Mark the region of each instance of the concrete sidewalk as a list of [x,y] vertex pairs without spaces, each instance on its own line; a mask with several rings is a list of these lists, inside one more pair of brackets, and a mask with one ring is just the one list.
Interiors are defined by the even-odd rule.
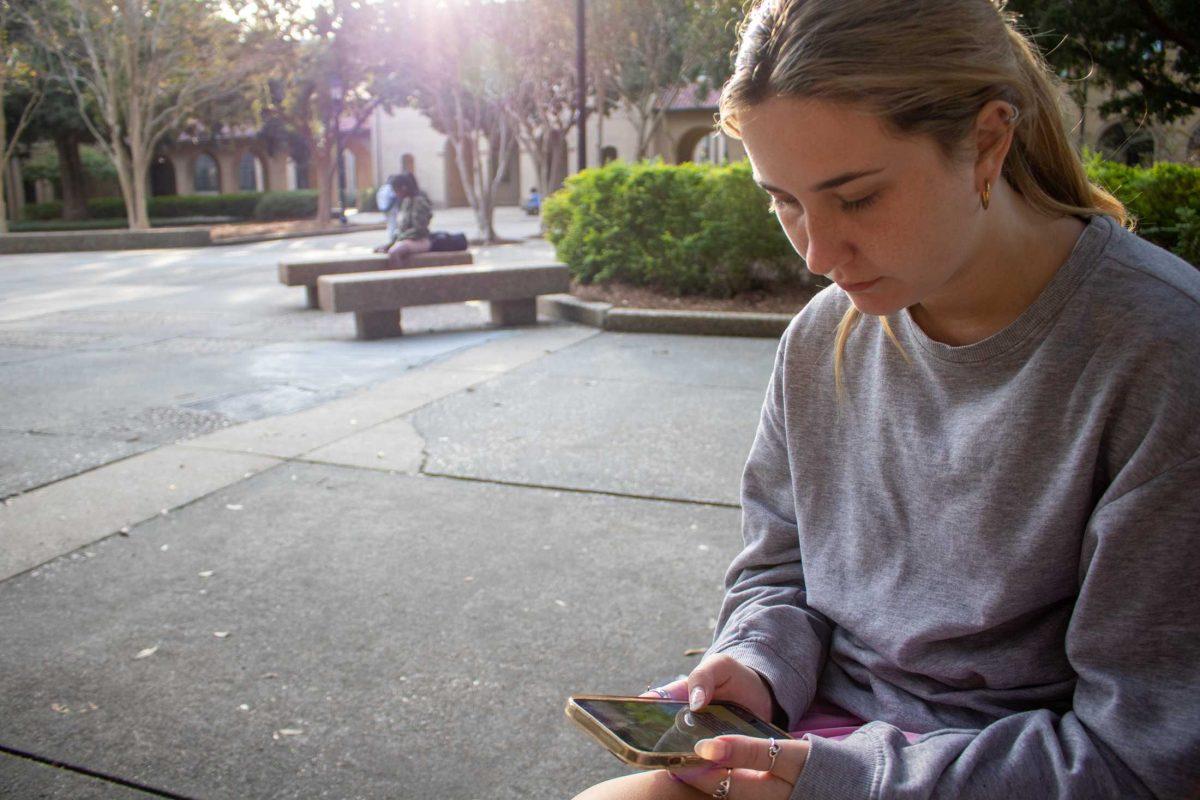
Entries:
[[[725,569],[739,545],[737,490],[775,350],[771,340],[618,334],[562,323],[499,331],[481,323],[487,310],[466,305],[427,308],[417,334],[382,343],[355,342],[338,318],[302,309],[303,298],[271,280],[278,255],[305,241],[308,253],[345,244],[292,240],[202,252],[35,257],[0,271],[0,520],[0,797],[561,798],[626,770],[567,722],[561,710],[570,692],[631,692],[695,665],[683,651],[708,644]],[[480,252],[480,260],[530,257],[519,245]]]

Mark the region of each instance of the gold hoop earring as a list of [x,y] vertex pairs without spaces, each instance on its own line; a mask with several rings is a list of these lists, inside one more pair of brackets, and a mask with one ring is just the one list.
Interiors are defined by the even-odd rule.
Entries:
[[989,179],[985,179],[982,192],[981,193],[982,206],[985,211],[989,208],[991,188]]

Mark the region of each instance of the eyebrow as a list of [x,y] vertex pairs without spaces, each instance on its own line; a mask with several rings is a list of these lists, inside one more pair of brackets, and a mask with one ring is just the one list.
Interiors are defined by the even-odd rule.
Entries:
[[[883,171],[883,167],[875,169],[843,173],[811,187],[810,191],[819,192],[838,187],[863,177],[873,175]],[[766,190],[786,194],[785,190],[762,181],[756,179],[756,183]]]

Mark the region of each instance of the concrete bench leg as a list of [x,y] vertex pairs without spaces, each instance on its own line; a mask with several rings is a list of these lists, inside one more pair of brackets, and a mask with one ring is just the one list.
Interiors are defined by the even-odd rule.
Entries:
[[315,309],[319,307],[318,296],[318,287],[314,284],[305,286],[307,299],[307,308]]
[[399,310],[386,310],[384,311],[355,312],[356,334],[358,339],[366,340],[393,337],[402,335],[401,314]]
[[497,325],[506,326],[533,325],[537,323],[537,317],[536,298],[521,298],[523,299],[492,301],[489,302],[492,322]]

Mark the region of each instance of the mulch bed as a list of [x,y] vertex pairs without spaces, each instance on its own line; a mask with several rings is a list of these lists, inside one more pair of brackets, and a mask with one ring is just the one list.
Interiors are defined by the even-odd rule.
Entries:
[[588,301],[609,303],[616,307],[667,309],[672,310],[744,312],[796,314],[818,290],[813,288],[794,284],[777,286],[770,289],[745,292],[726,299],[692,296],[681,297],[647,288],[615,283],[582,285],[573,280],[570,293],[577,298]]

